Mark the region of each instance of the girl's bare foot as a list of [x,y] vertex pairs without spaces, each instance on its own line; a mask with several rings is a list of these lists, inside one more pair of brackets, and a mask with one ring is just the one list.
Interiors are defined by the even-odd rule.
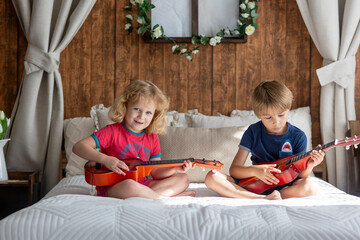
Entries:
[[174,196],[188,196],[195,197],[196,195],[196,191],[192,190],[187,190],[189,191],[184,191],[180,193],[177,195]]
[[273,191],[273,192],[265,197],[265,199],[272,200],[280,200],[282,199],[281,196],[280,192],[276,190]]

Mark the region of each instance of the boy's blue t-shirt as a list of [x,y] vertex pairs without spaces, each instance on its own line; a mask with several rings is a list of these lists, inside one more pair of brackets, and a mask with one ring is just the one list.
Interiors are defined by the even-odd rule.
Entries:
[[303,131],[287,122],[288,126],[287,132],[281,135],[275,135],[267,133],[266,129],[261,120],[260,121],[249,126],[245,132],[240,142],[239,147],[252,153],[251,159],[253,164],[257,164],[262,162],[266,162],[278,160],[278,159],[292,154],[305,153],[307,145],[307,139],[305,134]]

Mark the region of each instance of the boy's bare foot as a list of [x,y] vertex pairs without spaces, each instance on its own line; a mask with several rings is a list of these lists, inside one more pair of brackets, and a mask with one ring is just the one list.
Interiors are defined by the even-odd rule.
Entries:
[[282,199],[281,196],[280,192],[276,190],[273,191],[273,192],[265,197],[265,199],[272,200],[280,200]]
[[180,193],[177,195],[174,196],[188,196],[195,197],[196,195],[196,191],[192,190],[187,190],[189,191],[184,191]]

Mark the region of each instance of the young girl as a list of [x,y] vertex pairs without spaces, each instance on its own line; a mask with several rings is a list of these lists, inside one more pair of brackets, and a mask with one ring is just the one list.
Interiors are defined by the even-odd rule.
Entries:
[[[165,133],[167,126],[166,112],[169,106],[169,100],[158,87],[149,81],[137,80],[131,82],[125,89],[118,99],[116,99],[109,112],[109,118],[116,123],[107,126],[94,133],[90,136],[77,142],[73,148],[73,152],[79,156],[88,160],[103,164],[107,168],[116,173],[125,175],[124,170],[128,171],[129,167],[120,159],[139,159],[142,161],[153,161],[160,160],[161,154],[159,140],[157,134],[161,134]],[[110,186],[101,187],[97,186],[96,188],[98,196],[105,196],[123,199],[131,197],[156,198],[176,196],[195,196],[195,191],[185,191],[189,184],[189,180],[186,173],[192,166],[191,161],[185,161],[184,166],[161,168],[154,169],[151,173],[152,179],[139,179],[137,182],[131,179],[127,179]],[[100,148],[101,152],[97,151],[96,148]]]

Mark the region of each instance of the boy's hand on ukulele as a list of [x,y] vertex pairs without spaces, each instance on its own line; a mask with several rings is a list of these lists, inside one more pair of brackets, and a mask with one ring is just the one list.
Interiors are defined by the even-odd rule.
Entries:
[[281,170],[280,170],[276,168],[276,164],[262,164],[260,165],[255,165],[253,166],[257,168],[257,172],[256,177],[257,177],[265,183],[269,185],[277,184],[279,181],[280,180],[273,175],[275,173],[281,173]]
[[[308,166],[314,167],[318,165],[323,161],[325,154],[325,152],[320,150],[313,150],[311,154],[311,158],[308,163]],[[318,144],[317,149],[321,149],[321,145],[319,145]]]
[[184,165],[182,166],[180,166],[176,167],[176,171],[180,173],[184,173],[193,168],[195,168],[195,164],[194,166],[191,161],[187,160],[188,161],[184,161]]
[[114,157],[111,157],[109,155],[104,164],[108,169],[118,174],[125,175],[126,175],[122,170],[130,171],[129,170],[129,168],[126,163]]

